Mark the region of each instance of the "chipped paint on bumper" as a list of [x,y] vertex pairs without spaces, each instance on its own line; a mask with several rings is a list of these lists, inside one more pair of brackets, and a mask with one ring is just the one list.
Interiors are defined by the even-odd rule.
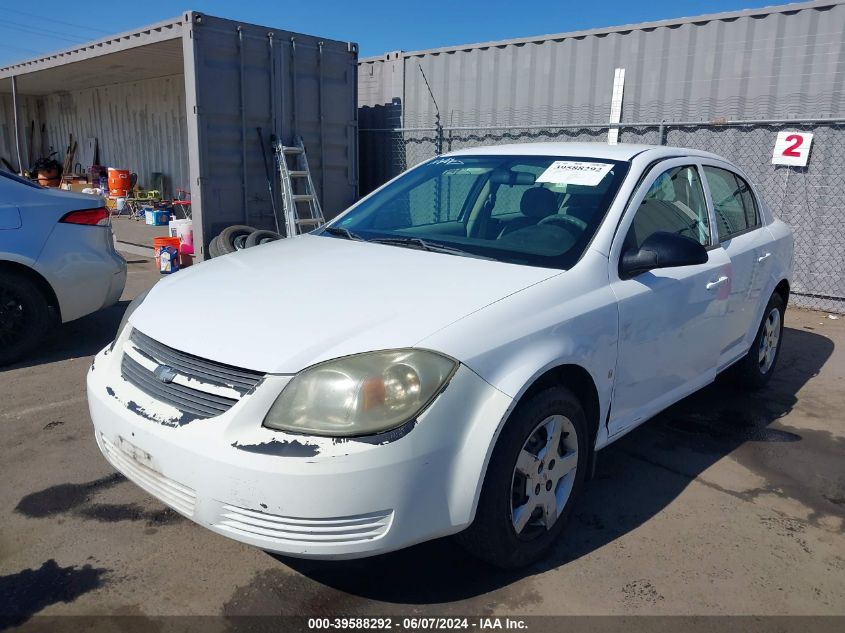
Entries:
[[378,554],[459,531],[472,521],[491,439],[512,403],[511,399],[461,365],[449,385],[406,435],[385,443],[295,435],[263,428],[262,419],[291,377],[268,375],[259,387],[224,414],[178,427],[160,422],[176,415],[120,377],[120,353],[99,353],[88,375],[88,401],[99,447],[111,464],[141,487],[197,523],[223,535],[271,551],[300,557],[349,558]]

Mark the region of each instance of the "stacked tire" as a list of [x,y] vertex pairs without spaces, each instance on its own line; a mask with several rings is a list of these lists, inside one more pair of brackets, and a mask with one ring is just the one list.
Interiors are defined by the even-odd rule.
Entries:
[[212,258],[242,250],[281,239],[281,235],[273,231],[258,229],[245,225],[233,225],[225,229],[209,243],[208,255]]

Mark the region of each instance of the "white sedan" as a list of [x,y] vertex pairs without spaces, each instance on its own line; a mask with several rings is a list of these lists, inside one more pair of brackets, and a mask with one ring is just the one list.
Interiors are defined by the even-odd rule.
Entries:
[[[88,377],[88,397],[98,446],[114,467],[180,513],[218,533],[264,549],[300,557],[345,558],[373,555],[457,532],[470,551],[499,566],[514,567],[538,560],[557,539],[582,489],[596,452],[676,401],[710,383],[726,369],[751,388],[763,386],[775,370],[789,290],[793,240],[789,227],[775,218],[739,168],[711,153],[667,147],[557,143],[482,147],[435,158],[397,177],[318,231],[222,257],[167,278],[132,304],[113,344],[98,355]],[[191,306],[194,321],[165,318],[176,304]],[[220,288],[238,288],[238,301],[221,300]]]
[[56,323],[68,322],[114,304],[119,300],[126,281],[127,266],[125,260],[115,251],[108,210],[103,207],[101,197],[46,188],[4,171],[0,171],[0,366],[14,362],[33,350]]

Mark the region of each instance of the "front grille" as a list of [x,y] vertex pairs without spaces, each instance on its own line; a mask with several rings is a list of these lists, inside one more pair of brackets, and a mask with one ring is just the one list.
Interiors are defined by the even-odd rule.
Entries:
[[162,382],[150,371],[127,355],[124,355],[121,368],[123,378],[149,395],[160,401],[171,405],[193,417],[207,418],[222,414],[234,405],[238,400],[220,396],[216,396],[202,391],[173,383],[167,384]]
[[104,436],[100,435],[101,446],[105,455],[114,466],[129,479],[145,490],[182,514],[189,517],[193,516],[196,500],[196,493],[192,489],[164,476],[148,466],[140,463],[124,452]]
[[167,365],[186,376],[208,384],[231,388],[244,395],[256,386],[264,376],[263,373],[231,366],[205,359],[173,349],[151,338],[137,330],[133,330],[130,335],[130,341],[138,352],[159,364]]
[[[121,364],[122,377],[137,388],[159,401],[174,407],[185,414],[190,419],[215,417],[227,411],[260,382],[264,374],[204,359],[176,350],[154,340],[134,329],[129,338],[129,350],[125,349]],[[164,382],[157,377],[155,371],[162,366],[170,367],[177,376],[170,382]]]
[[392,522],[393,512],[388,510],[360,515],[317,519],[290,517],[255,511],[232,505],[225,504],[221,518],[214,524],[218,529],[237,535],[249,537],[261,537],[272,540],[298,544],[321,543],[349,544],[368,541],[381,537],[387,532]]

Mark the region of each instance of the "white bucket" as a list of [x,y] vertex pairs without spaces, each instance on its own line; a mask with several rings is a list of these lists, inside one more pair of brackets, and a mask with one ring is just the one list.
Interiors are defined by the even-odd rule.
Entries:
[[169,221],[169,235],[172,237],[179,237],[181,244],[186,245],[191,250],[188,252],[193,252],[193,235],[192,220],[188,219],[177,219]]

